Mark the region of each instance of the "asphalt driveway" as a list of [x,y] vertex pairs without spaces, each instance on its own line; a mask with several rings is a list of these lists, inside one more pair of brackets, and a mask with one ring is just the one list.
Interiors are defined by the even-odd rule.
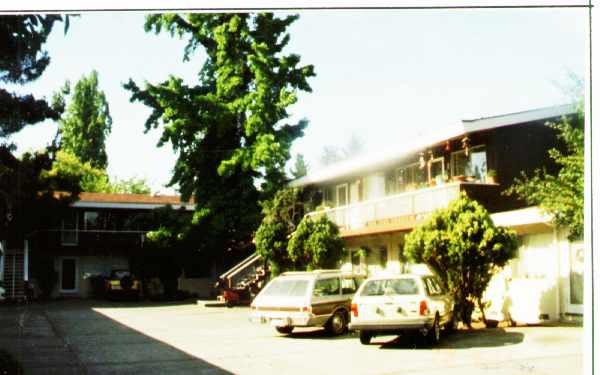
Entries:
[[0,306],[0,346],[19,358],[28,374],[219,374],[224,373],[247,374],[289,373],[350,374],[520,374],[579,374],[583,368],[583,329],[579,327],[560,326],[548,327],[516,327],[462,331],[443,338],[441,344],[434,348],[424,347],[407,338],[390,336],[378,337],[368,346],[361,345],[354,333],[332,338],[321,329],[301,329],[288,336],[279,335],[269,326],[251,324],[248,320],[248,308],[213,308],[187,304],[116,303],[79,300],[17,306]]

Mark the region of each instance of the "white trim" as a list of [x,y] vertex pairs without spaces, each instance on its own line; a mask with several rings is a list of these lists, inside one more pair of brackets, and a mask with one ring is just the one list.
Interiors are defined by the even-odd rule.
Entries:
[[[138,203],[128,203],[106,202],[77,201],[70,206],[77,208],[105,208],[128,209],[145,209],[150,210],[166,206],[170,204],[162,204]],[[195,205],[191,204],[183,204],[175,205],[171,204],[171,206],[175,209],[185,208],[186,211],[192,211],[195,209]]]
[[507,114],[472,120],[463,120],[462,122],[466,132],[473,132],[517,124],[530,122],[559,117],[576,113],[576,104],[566,104],[564,105],[554,106]]
[[544,212],[538,207],[527,207],[529,208],[500,212],[491,214],[491,218],[496,226],[509,227],[522,225],[535,224],[541,223],[550,225],[552,221],[552,217]]
[[24,266],[23,264],[24,270],[23,277],[24,281],[29,281],[29,241],[25,239],[24,244]]
[[[59,257],[59,285],[58,285],[60,293],[75,293],[79,292],[79,257],[66,256],[64,257]],[[71,259],[75,261],[74,282],[74,289],[62,289],[63,271],[63,261]]]
[[0,241],[0,281],[3,281],[4,279],[4,263],[5,255],[6,253],[4,249],[5,247],[5,243],[4,241]]

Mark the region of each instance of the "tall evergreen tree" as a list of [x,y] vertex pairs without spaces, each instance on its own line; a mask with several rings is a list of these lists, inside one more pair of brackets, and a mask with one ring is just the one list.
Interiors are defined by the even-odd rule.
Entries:
[[[50,62],[50,57],[43,47],[56,22],[65,21],[65,33],[68,28],[68,18],[57,15],[28,15],[24,16],[0,15],[0,84],[14,84],[21,85],[35,80],[40,77]],[[43,99],[37,99],[31,94],[24,95],[16,93],[0,86],[0,139],[5,138],[11,134],[19,131],[27,125],[34,124],[49,118],[57,120],[60,115],[60,108],[53,108]]]
[[142,90],[131,80],[124,86],[132,92],[132,101],[140,101],[154,110],[146,122],[146,130],[162,126],[163,131],[159,146],[170,142],[178,154],[171,185],[178,184],[184,200],[193,195],[198,203],[194,221],[204,233],[202,245],[216,250],[240,248],[247,245],[260,220],[260,207],[258,202],[269,197],[286,182],[284,167],[293,141],[303,134],[306,120],[292,125],[284,122],[289,116],[287,108],[296,102],[297,90],[312,91],[306,79],[314,75],[312,65],[300,66],[300,56],[282,53],[290,38],[285,29],[299,17],[293,16],[278,18],[271,14],[229,14],[150,15],[146,20],[145,30],[158,33],[165,30],[176,36],[189,38],[184,51],[184,61],[189,60],[198,48],[203,48],[207,57],[198,76],[199,83],[190,87],[179,78],[171,76],[167,81],[156,85],[146,83]]
[[[103,169],[107,167],[107,156],[105,146],[106,139],[111,131],[112,119],[109,112],[109,107],[104,92],[98,89],[98,74],[94,69],[88,77],[84,76],[76,83],[65,114],[61,119],[59,129],[61,149],[75,156],[83,163],[89,162],[94,167]],[[70,94],[70,85],[67,81],[62,94],[58,94],[59,102],[66,102],[59,96]]]

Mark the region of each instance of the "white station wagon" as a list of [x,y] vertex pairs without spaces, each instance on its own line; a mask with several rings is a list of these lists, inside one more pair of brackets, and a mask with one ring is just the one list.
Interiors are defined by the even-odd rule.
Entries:
[[350,330],[358,330],[361,344],[369,344],[372,336],[388,334],[401,334],[409,332],[418,332],[432,344],[438,344],[440,337],[440,327],[443,326],[449,330],[455,329],[455,322],[453,318],[453,300],[436,277],[429,275],[400,274],[391,276],[371,277],[363,283],[352,300]]

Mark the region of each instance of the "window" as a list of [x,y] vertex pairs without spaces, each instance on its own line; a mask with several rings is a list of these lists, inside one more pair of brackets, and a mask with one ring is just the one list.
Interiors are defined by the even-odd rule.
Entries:
[[77,245],[78,241],[78,225],[77,220],[78,222],[78,217],[77,212],[73,212],[62,220],[61,241],[62,245]]
[[366,296],[398,295],[411,295],[418,294],[418,287],[416,281],[411,278],[403,278],[401,279],[373,280],[368,282],[365,286],[361,294],[361,295]]
[[99,213],[95,211],[88,211],[84,212],[84,230],[95,230],[100,229],[99,218]]
[[317,297],[326,296],[336,296],[340,294],[340,280],[336,277],[337,278],[318,279],[315,283],[313,293],[313,295]]
[[353,294],[357,291],[358,285],[355,279],[351,278],[342,278],[341,282],[342,290],[342,294]]
[[264,290],[263,295],[268,296],[285,296],[298,297],[306,295],[308,284],[308,280],[281,279],[276,279]]
[[431,277],[428,277],[423,279],[424,281],[427,293],[430,296],[434,296],[441,295],[443,294],[443,290],[442,288],[435,279]]
[[341,184],[343,185],[338,185],[336,188],[337,198],[336,205],[337,207],[346,206],[348,203],[348,184]]
[[451,161],[452,175],[455,176],[473,176],[477,182],[485,182],[487,171],[486,149],[484,145],[479,145],[470,149],[469,156],[466,156],[463,150],[452,153]]

